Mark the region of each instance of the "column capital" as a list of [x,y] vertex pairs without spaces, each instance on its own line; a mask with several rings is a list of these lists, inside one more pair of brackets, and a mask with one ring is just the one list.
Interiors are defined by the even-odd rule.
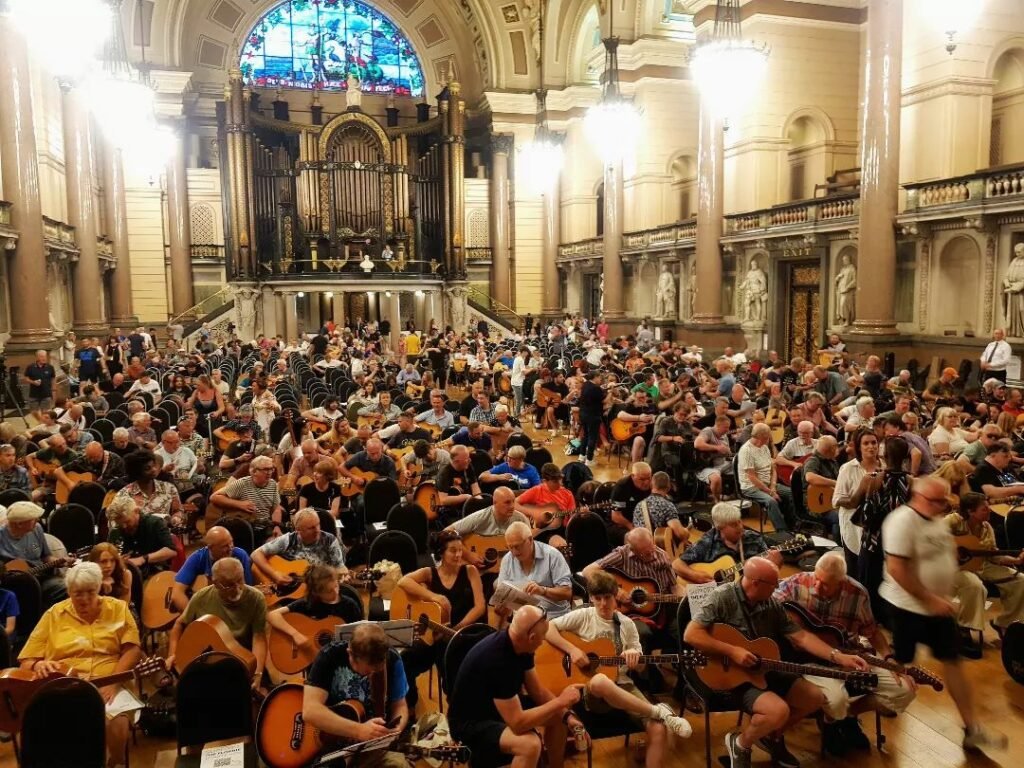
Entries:
[[514,147],[514,138],[513,134],[496,133],[490,135],[490,139],[492,150],[495,153],[507,155],[511,153]]

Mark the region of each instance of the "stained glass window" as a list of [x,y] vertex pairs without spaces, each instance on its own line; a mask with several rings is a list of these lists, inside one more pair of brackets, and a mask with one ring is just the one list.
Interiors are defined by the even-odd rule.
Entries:
[[409,41],[388,18],[369,5],[355,0],[286,0],[267,13],[251,31],[242,50],[240,67],[247,82],[257,86],[333,90],[346,90],[349,76],[358,77],[360,90],[365,93],[391,93],[416,96],[422,95],[424,83],[422,69]]

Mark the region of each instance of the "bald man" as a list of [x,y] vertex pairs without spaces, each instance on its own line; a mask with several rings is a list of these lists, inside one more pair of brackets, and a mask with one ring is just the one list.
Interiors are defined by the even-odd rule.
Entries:
[[97,440],[86,445],[81,456],[55,471],[54,475],[58,482],[64,484],[70,488],[75,484],[68,478],[66,473],[71,472],[89,474],[93,475],[93,480],[109,488],[118,486],[112,485],[118,481],[123,482],[125,477],[125,471],[123,462],[120,456],[104,449],[102,444]]
[[184,610],[198,578],[205,577],[207,584],[212,577],[212,567],[218,561],[227,557],[232,557],[238,560],[243,568],[245,584],[254,585],[249,555],[242,548],[234,546],[232,535],[225,527],[213,526],[206,533],[204,537],[205,546],[193,552],[186,560],[175,576],[171,599],[175,607],[180,611]]
[[[779,583],[779,569],[767,558],[755,557],[747,561],[741,581],[719,586],[693,616],[683,635],[684,642],[710,655],[728,659],[738,667],[755,668],[759,659],[748,650],[714,639],[710,630],[714,624],[724,624],[734,627],[752,638],[768,637],[777,641],[784,636],[793,646],[818,658],[851,670],[868,671],[868,664],[859,657],[839,652],[814,635],[796,625],[773,595]],[[744,729],[726,734],[725,743],[732,768],[750,768],[751,750],[755,742],[768,751],[778,766],[798,766],[799,762],[786,748],[784,730],[826,705],[826,696],[817,686],[795,674],[769,671],[766,691],[746,682],[734,690],[744,711],[751,715]]]
[[[535,606],[526,606],[517,610],[508,628],[491,634],[473,646],[460,666],[450,699],[449,721],[453,737],[472,751],[474,767],[508,764],[510,755],[512,768],[533,768],[539,764],[542,750],[546,749],[548,764],[554,768],[563,766],[567,725],[575,733],[583,733],[581,723],[570,710],[580,699],[581,692],[579,686],[568,686],[556,697],[542,684],[534,668],[534,654],[544,641],[549,625],[547,615]],[[533,706],[523,709],[520,693],[524,688]]]
[[965,724],[964,749],[968,751],[1006,747],[1006,737],[984,729],[973,704],[973,692],[962,667],[959,650],[958,607],[952,600],[959,570],[953,536],[944,518],[949,506],[950,486],[945,480],[932,476],[913,479],[909,502],[894,509],[883,522],[882,533],[886,557],[884,577],[878,593],[889,605],[893,631],[894,658],[901,664],[913,662],[919,643],[930,647],[933,656],[943,664],[944,680]]
[[[506,487],[499,487],[494,492],[492,505],[457,520],[449,525],[448,529],[459,533],[464,537],[475,534],[481,536],[504,536],[510,525],[515,522],[521,522],[529,527],[530,521],[528,517],[515,509],[516,497],[514,492]],[[483,558],[476,552],[463,548],[463,558],[471,564],[479,567],[484,565]]]
[[47,446],[27,456],[25,462],[31,476],[39,485],[32,491],[33,501],[40,502],[55,491],[54,467],[63,467],[68,465],[79,458],[79,454],[68,446],[66,439],[61,434],[55,434],[47,440]]

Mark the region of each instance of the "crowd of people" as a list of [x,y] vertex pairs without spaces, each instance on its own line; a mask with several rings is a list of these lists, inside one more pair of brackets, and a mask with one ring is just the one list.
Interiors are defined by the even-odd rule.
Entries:
[[[404,330],[397,348],[389,346],[390,322],[326,325],[302,340],[222,338],[206,327],[189,350],[172,335],[161,348],[152,330],[83,341],[68,352],[74,395],[55,399],[56,370],[45,350],[22,372],[33,417],[29,429],[0,424],[1,559],[38,566],[46,613],[21,624],[15,592],[0,590],[0,614],[23,667],[50,676],[63,661],[90,675],[131,668],[140,659],[138,587],[164,571],[175,571],[167,661],[174,668],[183,634],[202,616],[218,616],[255,659],[252,686],[265,689],[281,681],[269,664],[268,637],[277,631],[301,646],[311,641],[286,619],[289,613],[353,624],[367,617],[363,602],[342,583],[368,562],[371,542],[389,511],[372,508],[374,498],[392,498],[429,520],[429,563],[403,573],[397,585],[412,599],[440,605],[452,631],[491,621],[498,630],[473,646],[454,679],[445,681],[452,737],[472,749],[473,765],[561,763],[568,743],[587,745],[586,713],[625,711],[647,735],[646,764],[662,765],[669,738],[692,734],[682,708],[701,698],[701,680],[640,659],[689,647],[748,669],[758,664],[751,652],[717,637],[718,624],[778,640],[822,666],[879,675],[871,690],[858,692],[831,676],[771,672],[764,688],[747,682],[733,692],[751,720],[725,738],[732,768],[746,768],[758,744],[782,767],[798,768],[784,732],[819,712],[824,750],[835,755],[870,747],[857,715],[876,710],[895,717],[915,699],[911,668],[919,644],[930,647],[964,721],[964,749],[999,748],[1006,740],[981,725],[962,660],[982,657],[987,628],[998,638],[1024,613],[1024,555],[1011,503],[1019,491],[1021,392],[1006,386],[1000,330],[982,356],[983,386],[967,390],[952,367],[919,391],[909,370],[886,375],[875,355],[858,364],[835,335],[814,362],[735,352],[705,358],[701,348],[657,340],[646,323],[629,336],[610,338],[608,325],[574,318],[544,326],[529,317],[520,333],[502,335],[489,328]],[[305,675],[304,717],[318,729],[360,742],[407,728],[418,710],[419,677],[435,666],[445,675],[443,639],[395,650],[378,624],[368,621],[350,639],[323,647]],[[609,641],[624,661],[617,674],[594,674],[584,686],[555,689],[534,670],[534,653],[548,644],[582,667],[589,661],[572,639]],[[50,522],[70,497],[93,483],[101,488],[95,519],[102,538],[65,577],[57,569],[70,561]],[[791,604],[897,667],[883,671],[860,655],[830,645],[793,619]],[[727,557],[741,566],[680,624],[676,608],[692,586],[719,580],[707,567]],[[268,608],[267,597],[295,580],[274,567],[276,557],[304,563],[305,597]],[[118,716],[107,727],[111,766],[123,763],[127,722]],[[666,607],[644,612],[622,579],[651,584]],[[370,714],[364,722],[345,721],[330,708],[356,693]],[[529,597],[514,611],[487,603],[504,583]],[[976,568],[960,568],[954,536],[985,552]],[[76,625],[103,625],[86,654],[72,649]],[[783,578],[784,558],[817,548],[809,569]],[[474,536],[504,540],[496,563],[468,545]],[[593,472],[627,462],[627,472],[614,483],[597,483]],[[386,669],[386,697],[371,696],[371,679]],[[997,595],[998,614],[985,626],[987,591]],[[550,450],[564,439],[569,461],[555,462]],[[382,752],[380,765],[404,764],[404,757]],[[120,688],[101,691],[112,706]],[[812,532],[818,544],[793,545]],[[757,531],[743,517],[761,514]]]

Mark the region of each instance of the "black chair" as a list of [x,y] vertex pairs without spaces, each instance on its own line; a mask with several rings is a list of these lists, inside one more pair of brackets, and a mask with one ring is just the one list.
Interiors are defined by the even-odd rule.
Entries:
[[350,584],[341,583],[343,584],[339,584],[340,591],[343,597],[346,596],[352,599],[359,607],[361,620],[366,618],[366,610],[364,606],[362,593],[355,587]]
[[140,568],[132,563],[125,560],[123,564],[126,570],[131,573],[132,579],[130,598],[130,605],[134,610],[136,616],[140,616],[143,602],[143,592],[144,578]]
[[488,494],[482,494],[480,498],[474,497],[469,499],[464,503],[461,516],[465,517],[475,512],[490,506],[493,504],[493,497]]
[[401,503],[401,493],[396,482],[390,478],[378,477],[366,485],[363,495],[364,519],[368,534],[372,532],[373,523],[382,522],[386,520],[388,512],[397,504]]
[[403,502],[391,508],[388,513],[386,525],[389,531],[395,530],[404,532],[410,535],[416,545],[420,567],[425,567],[432,564],[429,553],[429,533],[428,522],[425,512],[416,503]]
[[112,440],[113,432],[116,426],[112,421],[106,418],[96,419],[90,426],[93,429],[98,431],[103,437],[102,442],[108,442]]
[[255,537],[251,524],[247,521],[237,517],[231,517],[225,516],[217,520],[215,525],[225,528],[231,533],[235,546],[242,548],[247,554],[251,554],[255,547]]
[[570,518],[565,531],[565,538],[571,549],[567,558],[572,572],[579,573],[588,565],[606,556],[612,549],[604,523],[595,513],[586,515],[575,515]]
[[409,534],[402,531],[387,530],[376,536],[370,544],[368,562],[370,567],[381,560],[387,560],[398,564],[403,575],[418,569],[418,558],[415,541]]
[[506,443],[506,450],[516,445],[520,445],[528,452],[533,449],[533,442],[531,438],[524,433],[518,433],[510,436]]
[[96,519],[91,511],[82,505],[69,503],[55,509],[48,518],[47,525],[48,532],[59,539],[65,546],[69,552],[93,546],[96,542]]
[[[105,726],[106,720],[104,701],[97,688],[88,682],[77,678],[63,677],[46,682],[34,695],[25,710],[21,735],[20,764],[23,768],[103,768],[106,764]],[[55,737],[54,725],[60,723],[59,738]]]
[[445,673],[442,678],[442,687],[446,695],[450,695],[450,689],[454,687],[460,667],[468,653],[477,642],[496,632],[494,628],[486,624],[476,623],[466,626],[457,632],[450,640],[444,654],[443,663]]
[[1019,549],[1024,550],[1024,512],[1011,511],[1005,516],[1005,528],[1008,547],[1012,549]]
[[19,501],[31,501],[31,494],[27,491],[16,488],[10,488],[0,493],[0,505],[7,507]]
[[489,454],[483,451],[477,450],[471,454],[470,460],[474,471],[478,476],[484,471],[488,471],[493,468],[494,464]]
[[15,639],[15,650],[19,649],[22,644],[26,641],[42,615],[42,592],[40,584],[36,577],[26,572],[7,570],[0,581],[0,586],[14,593],[19,605],[19,614],[16,620]]
[[11,641],[6,632],[0,632],[0,669],[6,669],[12,667],[12,654]]
[[804,478],[804,470],[802,466],[796,468],[791,476],[790,484],[794,505],[794,510],[798,523],[798,530],[821,536],[830,536],[831,532],[828,525],[821,519],[811,515],[806,506],[806,486]]
[[321,530],[340,538],[341,532],[339,525],[339,520],[335,519],[329,511],[315,507],[314,510],[318,515],[320,522]]
[[179,679],[176,698],[177,722],[177,748],[179,756],[188,747],[200,747],[209,742],[251,736],[254,725],[249,673],[245,665],[237,658],[228,654],[215,652],[202,654],[186,667]]
[[544,464],[549,463],[553,463],[553,458],[550,452],[547,448],[528,448],[526,456],[526,463],[533,466],[540,472]]
[[103,504],[108,490],[101,484],[94,482],[79,482],[69,493],[68,504],[80,505],[90,510],[93,515],[95,521],[99,522],[103,515]]
[[606,481],[600,485],[594,495],[594,503],[597,504],[604,502],[610,501],[613,492],[616,484],[610,481]]

